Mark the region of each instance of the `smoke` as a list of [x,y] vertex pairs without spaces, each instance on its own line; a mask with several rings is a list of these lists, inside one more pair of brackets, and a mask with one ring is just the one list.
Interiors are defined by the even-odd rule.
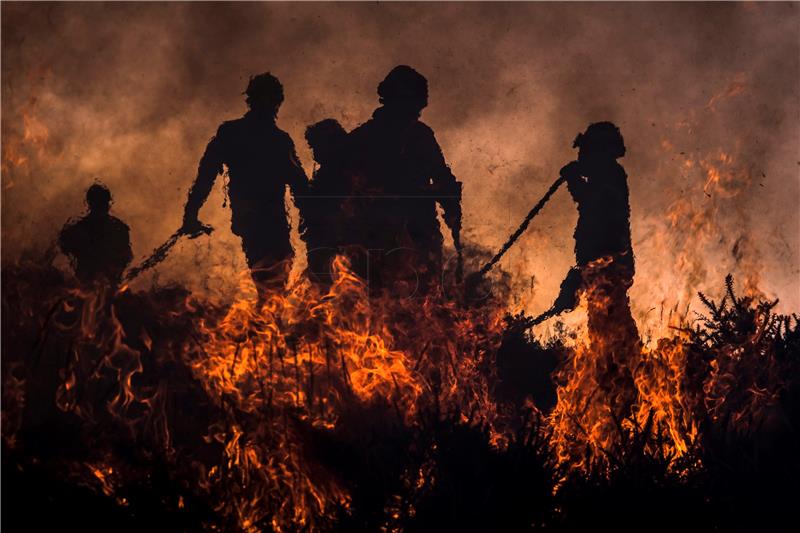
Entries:
[[[695,290],[716,291],[726,271],[783,300],[783,311],[800,309],[797,279],[800,274],[799,143],[800,18],[797,4],[394,4],[93,4],[6,4],[2,6],[3,262],[14,261],[27,251],[45,251],[66,219],[81,214],[83,192],[97,178],[110,186],[114,197],[113,213],[130,224],[135,257],[144,258],[180,225],[183,205],[205,145],[220,123],[246,111],[242,92],[250,75],[269,70],[283,81],[286,97],[277,122],[292,136],[308,173],[313,165],[302,135],[307,124],[332,116],[349,129],[368,119],[377,102],[376,85],[395,64],[410,64],[429,78],[430,102],[422,117],[434,130],[451,167],[464,184],[464,227],[469,240],[497,249],[550,184],[561,166],[575,158],[571,140],[592,121],[609,120],[619,124],[629,150],[622,162],[629,176],[637,276],[631,295],[641,318],[649,320],[666,308],[685,306]],[[566,192],[561,190],[502,263],[516,281],[514,306],[536,312],[548,307],[573,259],[572,233],[577,214]],[[174,280],[227,295],[236,289],[245,264],[237,239],[231,234],[220,181],[200,217],[217,227],[213,237],[181,242],[159,270],[136,281],[140,284]]]

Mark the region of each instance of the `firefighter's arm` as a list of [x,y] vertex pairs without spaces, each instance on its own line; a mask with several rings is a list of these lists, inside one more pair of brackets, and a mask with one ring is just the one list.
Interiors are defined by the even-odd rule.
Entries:
[[299,212],[299,232],[304,241],[305,239],[305,218],[307,209],[304,197],[309,195],[309,180],[296,153],[294,144],[290,137],[286,134],[288,157],[288,162],[286,172],[286,178],[292,197]]
[[122,223],[123,230],[120,232],[121,234],[120,242],[121,248],[120,260],[123,265],[126,266],[132,261],[133,255],[130,238],[130,230],[128,226]]
[[307,193],[309,188],[309,181],[295,150],[293,142],[289,138],[289,163],[287,171],[287,182],[291,190],[293,195],[303,195]]
[[198,218],[199,211],[211,192],[217,175],[223,172],[222,125],[216,135],[209,142],[199,164],[196,178],[189,192],[185,208],[181,231],[188,234],[196,233],[202,225]]
[[109,255],[110,265],[119,270],[120,274],[128,266],[133,258],[133,255],[130,240],[130,231],[128,226],[120,220],[112,217],[113,225],[113,231],[109,236],[106,244]]
[[450,229],[453,241],[457,254],[455,274],[457,282],[461,283],[463,279],[463,248],[461,240],[462,218],[462,209],[461,204],[463,184],[454,176],[445,162],[439,148],[438,152],[441,158],[441,165],[438,166],[438,170],[432,174],[434,185],[439,187],[442,195],[439,200],[443,210],[443,217],[446,224]]
[[582,175],[582,169],[580,164],[576,161],[572,161],[560,169],[560,175],[566,179],[568,189],[573,198],[576,202],[580,202],[588,193],[588,183]]
[[431,130],[426,151],[429,155],[429,173],[432,183],[432,188],[437,196],[437,200],[443,210],[444,220],[452,233],[457,247],[460,247],[460,233],[462,225],[461,199],[462,195],[462,184],[454,175],[446,162],[441,149]]
[[63,254],[70,256],[74,254],[76,249],[75,229],[73,224],[67,224],[62,229],[59,235],[58,241],[59,247]]

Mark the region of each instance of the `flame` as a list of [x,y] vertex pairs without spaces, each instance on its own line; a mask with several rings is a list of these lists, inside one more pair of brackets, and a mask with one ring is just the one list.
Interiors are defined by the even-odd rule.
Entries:
[[[351,273],[344,257],[338,257],[334,263],[335,281],[327,294],[321,294],[309,282],[294,285],[288,294],[272,294],[258,306],[248,297],[235,302],[220,323],[201,321],[201,340],[196,350],[186,350],[193,372],[219,406],[232,413],[267,416],[258,434],[246,433],[237,425],[216,437],[225,443],[226,467],[243,486],[252,486],[254,494],[223,512],[234,512],[242,529],[249,530],[266,518],[264,501],[273,493],[287,494],[287,504],[272,516],[271,526],[279,531],[289,527],[309,527],[324,517],[332,518],[333,507],[348,507],[349,499],[345,489],[336,483],[316,481],[303,466],[298,438],[275,413],[287,413],[321,431],[334,431],[349,402],[389,404],[401,423],[413,425],[420,406],[434,402],[444,411],[459,409],[464,420],[478,413],[481,422],[490,424],[496,420],[496,412],[479,368],[499,342],[501,315],[468,316],[454,305],[437,306],[430,300],[370,299],[365,283]],[[412,338],[404,330],[401,315],[427,327],[414,329]],[[219,469],[211,474],[211,483],[223,483]],[[502,438],[496,430],[492,441],[500,445]],[[462,356],[468,346],[474,357]],[[252,482],[259,478],[262,487]],[[250,284],[243,279],[243,289]]]
[[751,185],[751,174],[749,170],[738,165],[734,157],[722,150],[699,161],[700,168],[704,171],[707,178],[703,190],[706,195],[717,194],[724,198],[733,198],[739,195]]
[[[489,300],[479,307],[467,309],[438,295],[415,299],[371,298],[364,282],[350,272],[348,262],[340,256],[335,260],[335,281],[327,293],[303,279],[283,292],[257,300],[248,277],[242,276],[242,295],[230,307],[186,298],[181,307],[167,313],[190,328],[182,342],[170,345],[164,362],[146,363],[164,348],[145,327],[133,338],[117,316],[117,299],[130,294],[126,287],[115,293],[101,287],[72,287],[53,303],[52,326],[71,341],[66,365],[61,370],[55,406],[93,425],[108,420],[136,438],[146,438],[168,458],[176,455],[166,408],[171,393],[167,381],[148,378],[147,364],[179,363],[189,369],[217,412],[203,440],[220,451],[218,463],[193,462],[202,490],[213,497],[216,512],[244,531],[259,531],[267,522],[274,531],[319,530],[350,505],[349,489],[321,466],[307,460],[304,441],[307,428],[327,434],[342,430],[342,416],[355,406],[376,407],[408,428],[418,425],[421,410],[488,428],[491,445],[502,448],[509,437],[491,393],[493,358],[502,337],[503,307]],[[119,472],[109,458],[86,464],[93,485],[106,495],[118,498]]]
[[[713,122],[718,108],[732,99],[746,95],[749,85],[745,73],[740,73],[712,97],[703,108],[692,110],[684,117],[666,130],[660,142],[664,163],[659,172],[673,175],[673,181],[681,183],[663,215],[654,220],[643,246],[661,252],[669,249],[671,258],[670,268],[656,273],[662,294],[662,327],[672,327],[687,318],[693,297],[698,290],[706,290],[707,281],[722,278],[727,272],[735,271],[738,278],[744,280],[746,295],[759,296],[758,287],[763,269],[757,244],[750,236],[748,214],[742,207],[746,195],[752,192],[756,166],[744,162],[755,160],[747,153],[747,141],[737,136],[723,146],[696,148],[692,151],[682,151],[680,147],[696,142],[695,138],[705,123]],[[735,220],[735,226],[727,227],[726,220]],[[735,211],[736,217],[725,216],[727,211]],[[664,321],[663,310],[668,310],[669,316]]]
[[[696,291],[703,286],[709,274],[707,255],[699,251],[720,243],[729,232],[720,225],[720,211],[730,208],[728,203],[749,191],[752,184],[753,168],[739,163],[740,159],[727,151],[720,149],[712,153],[699,158],[684,156],[683,167],[688,174],[703,179],[702,194],[684,194],[669,206],[666,216],[668,234],[673,236],[669,245],[674,251],[675,266],[674,275],[682,281],[683,287],[676,302],[688,302]],[[740,227],[733,229],[740,234],[730,248],[732,257],[738,269],[740,278],[744,278],[746,294],[750,296],[762,295],[757,288],[761,279],[762,265],[757,247],[749,237],[746,218],[739,217]]]
[[[548,418],[556,461],[572,472],[607,471],[613,461],[621,461],[626,451],[622,448],[628,436],[642,434],[646,440],[645,453],[667,458],[672,467],[692,449],[698,436],[698,429],[684,386],[686,364],[685,337],[662,338],[653,349],[642,344],[635,330],[625,326],[624,320],[605,311],[610,306],[619,305],[602,286],[616,282],[603,277],[608,260],[602,259],[588,265],[584,279],[594,280],[582,291],[581,300],[590,317],[588,337],[574,347],[567,364],[558,373],[557,404]],[[659,439],[647,438],[659,434]]]
[[[344,257],[335,260],[335,281],[327,292],[302,279],[284,291],[258,300],[250,283],[243,276],[241,296],[230,305],[203,301],[178,291],[170,301],[152,300],[152,310],[167,330],[126,325],[118,313],[134,295],[127,289],[114,293],[101,287],[71,287],[43,302],[17,297],[14,302],[51,309],[50,313],[13,312],[21,322],[42,314],[69,355],[54,398],[57,408],[78,417],[92,432],[109,425],[196,482],[170,498],[176,509],[188,508],[183,495],[202,499],[218,518],[206,528],[257,531],[328,530],[354,508],[352,486],[309,452],[309,441],[322,436],[333,439],[352,430],[354,417],[367,426],[376,422],[364,413],[373,413],[405,428],[424,429],[431,415],[485,430],[487,444],[500,453],[514,441],[516,427],[508,407],[495,399],[495,359],[504,331],[504,306],[490,300],[473,307],[437,296],[403,300],[370,296],[365,283],[351,272]],[[633,452],[661,459],[678,478],[703,465],[695,453],[710,430],[726,424],[743,433],[764,423],[780,397],[787,368],[768,346],[781,325],[766,303],[748,315],[752,301],[728,295],[730,307],[709,305],[714,318],[745,329],[725,343],[698,344],[699,331],[684,328],[648,347],[607,309],[620,294],[608,291],[607,259],[588,266],[579,311],[589,315],[589,324],[556,374],[557,403],[550,413],[541,413],[528,397],[524,404],[542,424],[534,430],[547,443],[562,476],[554,491],[569,477],[599,472],[607,474]],[[100,439],[97,452],[81,462],[69,462],[70,479],[125,506],[132,505],[125,488],[138,473]],[[406,494],[421,495],[437,484],[437,443],[432,440],[422,452],[422,460],[407,467],[399,480]],[[26,400],[25,383],[4,365],[4,443],[17,447],[18,411]],[[385,530],[394,530],[416,512],[414,499],[397,494],[385,502]],[[179,392],[189,385],[200,388],[209,404],[195,413]],[[180,418],[208,419],[195,434],[181,433]],[[172,381],[178,369],[184,369],[188,376]]]

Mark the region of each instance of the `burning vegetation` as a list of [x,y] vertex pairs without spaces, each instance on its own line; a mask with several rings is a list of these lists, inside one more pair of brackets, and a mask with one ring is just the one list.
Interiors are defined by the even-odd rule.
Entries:
[[[634,525],[645,515],[666,525],[700,523],[722,529],[787,519],[796,495],[800,338],[797,318],[773,314],[774,303],[736,295],[731,278],[719,303],[699,294],[708,313],[648,347],[609,335],[578,339],[568,348],[560,337],[543,344],[528,334],[525,315],[507,315],[502,293],[467,302],[456,291],[451,298],[371,299],[365,285],[339,257],[329,292],[303,280],[259,303],[243,283],[243,296],[229,306],[202,299],[175,285],[138,292],[81,288],[54,269],[23,263],[3,270],[3,468],[7,491],[4,521],[47,524],[71,520],[86,527],[163,528],[180,530],[303,531],[525,530]],[[583,308],[594,300],[582,295]]]

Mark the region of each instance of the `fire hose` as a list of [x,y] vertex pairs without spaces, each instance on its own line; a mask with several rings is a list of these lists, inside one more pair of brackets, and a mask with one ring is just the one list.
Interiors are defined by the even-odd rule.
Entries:
[[494,257],[489,261],[477,272],[472,275],[477,280],[481,278],[488,273],[513,245],[525,231],[534,217],[538,214],[551,197],[566,180],[564,177],[559,177],[551,186],[535,206],[530,211],[517,229],[508,239]]
[[[480,281],[496,264],[515,243],[525,231],[534,217],[540,212],[552,196],[567,179],[562,176],[556,179],[536,205],[532,208],[520,225],[510,236],[497,253],[478,271],[470,275],[467,281],[467,287],[476,286]],[[523,329],[528,329],[566,310],[573,308],[575,291],[580,283],[580,273],[577,268],[572,268],[562,284],[559,295],[554,303],[548,310],[536,317],[528,318],[523,325]]]
[[204,234],[208,235],[214,230],[210,225],[200,224],[199,228],[195,232],[187,233],[180,228],[161,245],[154,250],[152,254],[138,265],[130,269],[123,277],[123,283],[128,283],[143,272],[155,266],[163,261],[174,246],[183,236],[187,236],[192,239]]

